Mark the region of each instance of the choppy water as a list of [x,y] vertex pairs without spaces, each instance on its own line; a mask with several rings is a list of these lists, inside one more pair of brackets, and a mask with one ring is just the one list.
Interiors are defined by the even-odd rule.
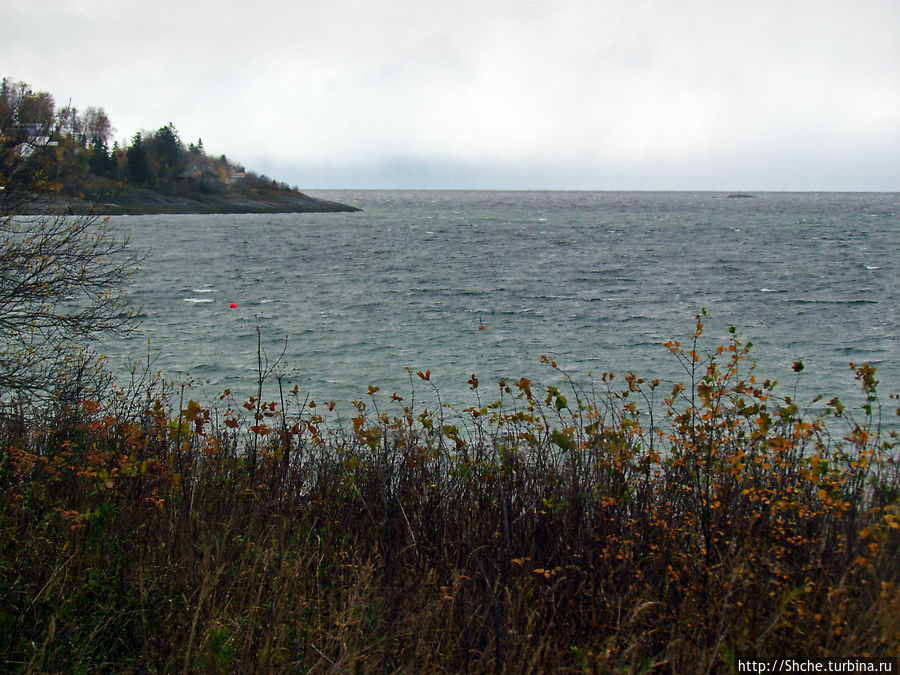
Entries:
[[131,338],[103,345],[114,366],[147,356],[173,380],[193,378],[193,397],[210,397],[227,388],[253,394],[256,375],[257,324],[271,362],[286,347],[287,378],[316,398],[346,402],[363,396],[369,383],[405,395],[410,388],[406,369],[431,371],[445,401],[470,403],[467,380],[475,372],[485,384],[504,376],[550,382],[555,376],[538,361],[547,353],[576,376],[632,370],[643,376],[684,379],[661,341],[687,338],[700,307],[708,309],[708,348],[728,339],[728,325],[736,325],[740,338],[753,341],[760,372],[794,386],[791,364],[799,358],[807,365],[799,386],[800,394],[844,395],[854,387],[849,361],[876,364],[884,393],[900,391],[900,271],[900,194],[761,193],[752,199],[734,199],[720,193],[333,191],[317,195],[359,206],[365,212],[342,214],[151,216],[113,218],[112,227],[129,233],[135,246],[153,248],[145,265],[135,276],[132,300],[143,307],[143,324]]

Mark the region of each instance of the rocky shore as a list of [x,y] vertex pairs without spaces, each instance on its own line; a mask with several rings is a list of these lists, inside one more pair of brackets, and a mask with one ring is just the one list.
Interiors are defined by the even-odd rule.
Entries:
[[75,215],[99,213],[107,215],[183,214],[240,213],[293,213],[354,212],[362,209],[332,201],[315,198],[300,192],[290,191],[277,195],[254,198],[239,194],[210,195],[192,192],[189,196],[166,194],[142,188],[129,187],[114,194],[100,196],[96,198],[63,196],[42,200],[29,206],[27,210],[31,214],[43,212],[63,212]]

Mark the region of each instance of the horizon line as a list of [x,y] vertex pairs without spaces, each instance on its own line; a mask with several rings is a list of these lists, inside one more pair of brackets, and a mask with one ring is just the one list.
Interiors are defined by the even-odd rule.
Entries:
[[716,189],[704,188],[688,189],[642,188],[521,188],[447,187],[443,188],[426,187],[298,187],[299,191],[350,191],[417,192],[592,192],[615,193],[701,193],[733,195],[776,194],[816,194],[820,193],[839,194],[900,194],[900,188],[891,190],[869,189]]

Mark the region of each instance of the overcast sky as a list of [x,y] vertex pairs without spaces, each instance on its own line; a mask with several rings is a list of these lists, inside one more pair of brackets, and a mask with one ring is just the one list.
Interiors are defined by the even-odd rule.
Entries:
[[0,0],[0,73],[54,94],[58,104],[104,107],[120,139],[173,122],[186,142],[202,137],[206,149],[301,188],[658,189],[779,190],[900,190],[900,0],[477,0]]

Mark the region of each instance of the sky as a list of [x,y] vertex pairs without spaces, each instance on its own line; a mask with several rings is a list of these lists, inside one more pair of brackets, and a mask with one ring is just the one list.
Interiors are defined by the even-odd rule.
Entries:
[[205,149],[302,189],[471,189],[899,191],[900,183],[900,0],[883,0],[127,0],[0,0],[0,74],[54,95],[58,105],[103,107],[120,141],[173,122],[185,143],[202,138]]

